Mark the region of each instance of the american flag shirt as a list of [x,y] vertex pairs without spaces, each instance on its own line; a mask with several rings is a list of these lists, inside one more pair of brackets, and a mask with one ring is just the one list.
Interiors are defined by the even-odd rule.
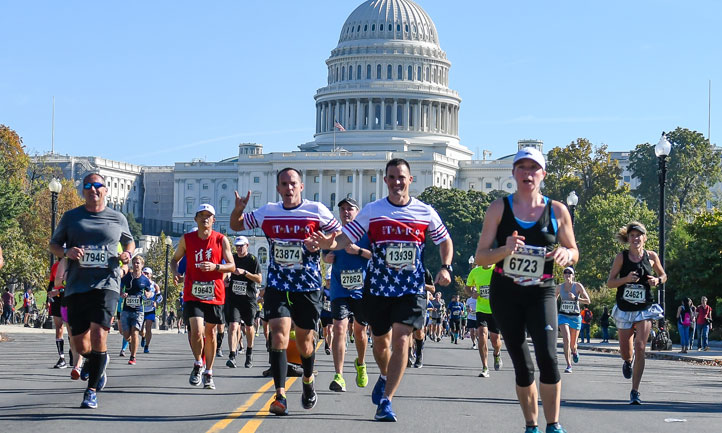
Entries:
[[326,233],[338,231],[341,227],[329,209],[321,203],[307,200],[303,200],[301,204],[291,209],[284,209],[282,202],[267,204],[254,211],[244,214],[244,225],[246,229],[262,228],[270,247],[270,253],[267,279],[269,287],[280,291],[301,292],[319,291],[322,286],[320,270],[320,252],[309,252],[302,242],[316,231],[321,230]]
[[398,206],[391,203],[386,197],[365,206],[354,220],[343,227],[343,233],[353,242],[357,242],[366,232],[371,242],[372,257],[369,262],[366,275],[366,284],[372,295],[388,297],[398,297],[411,294],[423,294],[425,287],[423,258],[426,235],[430,236],[433,242],[438,245],[447,239],[449,235],[437,212],[429,205],[413,198],[404,206]]

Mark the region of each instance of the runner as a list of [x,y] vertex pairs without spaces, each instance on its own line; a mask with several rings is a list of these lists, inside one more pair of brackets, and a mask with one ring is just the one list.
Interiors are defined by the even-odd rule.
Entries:
[[[367,367],[365,363],[365,356],[367,348],[366,328],[367,324],[362,308],[363,287],[366,276],[366,269],[368,261],[371,257],[370,244],[368,236],[364,235],[358,243],[348,245],[344,250],[325,253],[324,258],[325,262],[333,265],[331,271],[331,290],[330,294],[333,323],[333,334],[340,337],[333,339],[333,358],[335,373],[333,380],[328,388],[333,391],[342,392],[346,390],[345,381],[343,377],[343,368],[346,352],[345,340],[351,319],[352,337],[351,341],[356,345],[357,356],[354,360],[354,365],[356,372],[356,385],[361,388],[366,387],[368,383]],[[351,197],[342,200],[338,203],[339,215],[342,225],[346,225],[355,219],[359,211],[359,204]]]
[[31,287],[27,287],[23,295],[23,305],[22,309],[24,313],[24,327],[31,327],[29,323],[29,318],[30,320],[31,313],[35,307],[35,298]]
[[[50,251],[58,257],[67,257],[69,262],[65,293],[72,344],[87,360],[85,366],[90,377],[81,408],[98,408],[96,390],[101,390],[107,384],[106,368],[109,358],[107,354],[107,336],[119,295],[121,271],[120,263],[128,263],[135,247],[126,219],[121,213],[106,207],[107,188],[101,175],[92,172],[83,179],[83,196],[86,204],[69,211],[63,215],[52,237],[49,247]],[[121,242],[123,253],[117,254],[117,247]]]
[[467,325],[472,343],[472,350],[477,350],[477,328],[476,307],[477,303],[478,293],[474,287],[469,291],[467,286],[467,291],[470,292],[470,297],[466,301],[465,305],[468,316],[467,315],[468,320]]
[[[61,261],[59,260],[52,265],[47,289],[48,293],[47,297],[48,310],[53,320],[55,331],[55,342],[59,358],[54,367],[57,369],[67,368],[67,364],[65,360],[64,350],[63,327],[63,322],[61,310],[61,305],[64,293],[64,286],[55,286],[57,271]],[[72,360],[72,352],[71,357]]]
[[539,391],[547,424],[546,433],[565,432],[559,423],[561,384],[556,358],[557,320],[553,273],[554,263],[565,267],[571,265],[578,257],[570,215],[564,204],[545,198],[540,192],[541,183],[546,175],[544,157],[536,148],[523,148],[515,155],[512,173],[517,185],[517,193],[494,201],[487,210],[475,257],[476,264],[487,266],[496,263],[490,285],[490,303],[494,318],[500,328],[515,369],[517,394],[527,426],[526,432],[537,432],[538,400],[532,361],[526,340],[527,331],[531,336],[540,373]]
[[444,302],[441,296],[441,292],[436,292],[431,302],[433,306],[433,310],[431,312],[431,335],[432,341],[439,342],[441,341],[442,327],[442,318],[444,307]]
[[426,302],[423,257],[426,235],[430,236],[433,242],[439,246],[442,268],[436,276],[436,283],[447,286],[451,281],[453,250],[452,240],[437,213],[432,207],[409,196],[409,186],[413,180],[408,162],[402,159],[392,159],[387,163],[385,181],[388,187],[388,197],[369,204],[361,210],[356,219],[343,227],[343,233],[337,237],[314,234],[314,240],[326,249],[344,249],[348,244],[359,241],[367,232],[372,246],[372,258],[367,270],[368,290],[364,298],[374,339],[373,353],[380,370],[380,376],[372,393],[372,402],[378,405],[375,417],[377,421],[396,421],[396,415],[392,409],[391,402],[403,376],[407,363],[409,340],[414,329],[422,329]]
[[[183,292],[185,321],[190,325],[189,338],[194,358],[194,365],[188,382],[193,386],[203,385],[207,389],[215,389],[212,369],[216,353],[216,326],[222,322],[223,306],[225,299],[224,274],[236,270],[228,238],[212,229],[215,219],[215,208],[209,204],[201,204],[197,210],[194,219],[199,229],[185,234],[180,240],[171,262],[173,273],[177,283],[184,278],[184,288]],[[185,278],[178,271],[178,262],[185,257],[186,261]],[[201,379],[202,359],[204,354],[206,365]],[[222,259],[227,263],[221,265]]]
[[655,251],[644,250],[647,231],[643,224],[633,221],[620,229],[615,238],[623,244],[628,244],[629,248],[616,255],[607,282],[608,288],[617,288],[616,304],[612,312],[619,334],[620,354],[624,361],[622,370],[624,378],[632,380],[632,388],[630,392],[630,404],[637,405],[641,404],[639,388],[645,365],[645,353],[646,345],[651,329],[651,321],[663,317],[662,307],[653,303],[651,288],[665,282],[668,278]]
[[[334,338],[332,313],[331,310],[331,266],[329,266],[326,272],[323,285],[321,302],[322,306],[320,314],[320,324],[321,330],[320,334],[324,341],[324,353],[330,356]],[[339,341],[343,341],[345,345],[345,334],[341,335],[336,334]]]
[[[69,343],[69,360],[68,364],[72,367],[70,374],[71,379],[76,380],[81,379],[81,368],[83,364],[83,358],[77,351],[73,345],[68,320],[66,300],[65,296],[63,296],[60,302],[60,311],[63,324],[68,331]],[[63,293],[67,274],[67,265],[68,259],[65,258],[58,261],[58,266],[56,270],[54,284],[56,288],[63,287]],[[84,380],[88,380],[87,372],[84,376]],[[123,265],[124,271],[127,267],[127,265]]]
[[558,313],[558,326],[563,338],[564,346],[564,354],[567,365],[565,369],[565,373],[572,373],[572,366],[571,362],[577,363],[579,359],[577,348],[577,339],[581,325],[580,304],[589,304],[590,300],[589,296],[585,289],[581,284],[574,281],[574,270],[571,266],[564,269],[563,273],[565,281],[561,285],[557,286],[556,294],[560,301]]
[[482,370],[478,377],[486,378],[490,376],[488,365],[488,342],[490,339],[493,350],[494,367],[496,371],[500,370],[503,365],[501,354],[502,343],[498,327],[493,315],[489,300],[489,289],[493,271],[496,265],[492,265],[487,267],[481,266],[477,266],[472,270],[467,278],[466,287],[468,292],[473,293],[478,293],[476,300],[476,318],[479,356],[482,362]]
[[341,227],[329,210],[321,203],[301,199],[301,193],[304,187],[300,172],[292,168],[285,168],[278,172],[276,189],[283,201],[276,203],[269,203],[249,213],[243,213],[249,201],[251,191],[242,199],[236,191],[235,206],[230,219],[230,229],[238,231],[248,229],[261,228],[268,239],[271,250],[267,279],[267,286],[264,296],[264,318],[269,322],[272,346],[270,354],[272,372],[276,390],[275,401],[271,404],[270,411],[277,415],[288,415],[285,388],[287,369],[287,349],[292,320],[295,324],[295,341],[303,366],[302,406],[306,409],[312,409],[317,403],[313,372],[315,357],[314,332],[320,314],[321,298],[320,252],[317,246],[305,247],[303,241],[315,231],[320,230],[330,233],[336,232]]
[[159,285],[152,280],[153,270],[149,267],[144,267],[142,270],[143,275],[150,281],[150,286],[144,288],[143,305],[144,326],[145,330],[141,330],[142,332],[141,346],[144,353],[150,353],[149,349],[152,338],[152,328],[156,321],[156,310],[159,304],[163,302],[163,296],[161,295]]
[[124,299],[124,304],[120,319],[122,326],[124,339],[129,342],[130,350],[130,357],[128,361],[128,365],[135,365],[137,352],[139,346],[140,338],[139,334],[143,327],[144,319],[144,302],[146,299],[145,290],[153,290],[151,282],[142,272],[145,261],[142,256],[136,255],[132,260],[132,271],[121,279],[121,292],[120,297]]
[[234,272],[230,274],[228,286],[226,292],[225,317],[229,327],[229,336],[228,340],[229,350],[229,358],[225,365],[235,369],[238,350],[237,346],[242,338],[241,323],[245,324],[245,331],[247,342],[246,357],[244,367],[252,368],[252,356],[254,344],[254,322],[258,309],[257,298],[259,294],[258,284],[262,282],[262,274],[260,265],[256,257],[248,252],[249,242],[245,236],[239,236],[234,239],[234,244],[236,252],[233,257],[236,268]]
[[461,317],[463,312],[465,308],[463,304],[459,300],[459,296],[456,294],[452,295],[452,300],[447,308],[449,313],[450,333],[451,339],[453,344],[458,344],[459,336],[461,332]]

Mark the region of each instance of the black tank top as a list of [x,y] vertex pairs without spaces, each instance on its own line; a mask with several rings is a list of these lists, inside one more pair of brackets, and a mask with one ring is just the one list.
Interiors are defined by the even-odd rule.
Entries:
[[[629,250],[624,250],[622,267],[619,274],[620,279],[632,272],[636,272],[640,280],[636,283],[622,285],[617,289],[616,300],[618,308],[623,311],[639,311],[647,309],[653,302],[651,289],[646,276],[653,276],[653,272],[647,251],[645,250],[639,263],[635,263],[629,259]],[[638,303],[628,302],[624,296],[626,287],[634,285],[640,285],[644,287],[644,299]]]
[[[506,238],[516,230],[518,234],[525,237],[525,244],[530,246],[545,247],[548,253],[553,250],[555,244],[557,244],[557,231],[553,223],[552,212],[552,200],[548,199],[540,217],[535,224],[528,228],[523,228],[516,220],[509,202],[512,198],[511,195],[503,199],[504,207],[502,218],[497,229],[496,238],[497,245],[501,246],[506,244]],[[546,258],[544,268],[544,275],[553,275],[554,261]],[[554,278],[550,278],[538,285],[542,287],[554,286]],[[496,264],[496,269],[503,270],[503,260]]]

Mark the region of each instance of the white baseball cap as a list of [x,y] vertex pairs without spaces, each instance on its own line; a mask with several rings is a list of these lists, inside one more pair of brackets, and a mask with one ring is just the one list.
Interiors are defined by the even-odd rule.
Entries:
[[535,162],[540,165],[543,170],[545,170],[545,159],[541,152],[537,149],[532,147],[527,147],[519,150],[515,156],[513,161],[513,165],[516,165],[517,162],[523,159],[529,159]]
[[210,213],[215,216],[216,212],[215,213],[215,209],[212,205],[205,203],[200,205],[196,211],[196,214],[200,213],[198,212],[206,211]]
[[152,275],[153,273],[152,269],[149,267],[145,267],[142,269],[142,273],[148,273],[146,274]]
[[239,236],[235,238],[234,243],[235,246],[248,245],[249,243],[249,241],[247,237],[243,236]]

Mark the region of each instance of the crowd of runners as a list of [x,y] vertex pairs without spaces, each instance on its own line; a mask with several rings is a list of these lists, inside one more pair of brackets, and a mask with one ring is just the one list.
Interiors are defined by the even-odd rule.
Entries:
[[[181,237],[170,264],[176,281],[183,281],[183,321],[187,328],[191,355],[189,384],[215,390],[213,370],[225,335],[228,342],[227,368],[238,368],[240,355],[245,351],[245,368],[253,366],[254,337],[263,327],[275,391],[270,413],[287,416],[286,377],[296,366],[302,377],[301,406],[308,411],[319,403],[314,369],[319,330],[326,337],[326,353],[333,356],[334,374],[327,387],[339,393],[347,390],[344,374],[348,338],[357,349],[353,358],[356,386],[363,389],[369,385],[367,350],[380,370],[370,393],[377,421],[397,421],[392,402],[407,367],[422,368],[424,344],[448,337],[454,345],[467,338],[472,349],[479,349],[481,377],[490,377],[490,360],[495,370],[503,369],[501,351],[505,349],[513,363],[516,389],[527,432],[539,432],[537,399],[542,398],[546,432],[565,432],[560,421],[561,377],[556,354],[557,335],[562,333],[567,374],[578,359],[576,344],[582,320],[581,311],[590,298],[584,287],[574,280],[574,264],[580,259],[567,207],[540,194],[540,186],[546,174],[544,157],[537,149],[525,148],[516,153],[512,171],[518,191],[493,202],[487,210],[474,258],[475,266],[466,279],[464,302],[456,294],[447,305],[435,287],[449,285],[453,277],[453,243],[445,226],[434,208],[408,195],[413,178],[407,160],[391,159],[384,170],[388,196],[361,207],[351,196],[338,202],[339,222],[325,205],[302,198],[302,173],[290,167],[278,171],[276,189],[282,200],[246,212],[250,194],[237,195],[229,226],[235,231],[260,229],[267,238],[271,251],[267,274],[263,275],[257,259],[248,252],[248,240],[243,235],[231,240],[213,229],[216,209],[210,204],[201,204],[195,215],[196,229]],[[134,243],[123,215],[105,206],[107,190],[102,175],[90,174],[82,181],[85,204],[64,214],[50,242],[50,251],[62,260],[53,269],[49,290],[59,358],[56,367],[72,366],[71,378],[88,380],[81,407],[96,408],[97,394],[107,383],[107,337],[116,313],[123,340],[120,355],[135,365],[140,348],[149,353],[156,306],[161,302],[160,291],[141,255],[133,255]],[[616,304],[611,313],[619,331],[623,376],[631,380],[630,403],[641,404],[639,389],[645,362],[644,351],[652,320],[660,318],[662,311],[653,301],[651,287],[666,281],[666,275],[655,252],[645,249],[646,227],[633,221],[620,230],[617,238],[627,247],[615,257],[606,285],[617,290]],[[434,276],[423,261],[427,237],[439,247],[441,266]],[[63,322],[70,332],[71,360],[64,360]],[[558,285],[553,278],[555,266],[563,270],[564,281]],[[534,345],[535,359],[530,356],[527,335]],[[537,387],[534,362],[540,374]]]

